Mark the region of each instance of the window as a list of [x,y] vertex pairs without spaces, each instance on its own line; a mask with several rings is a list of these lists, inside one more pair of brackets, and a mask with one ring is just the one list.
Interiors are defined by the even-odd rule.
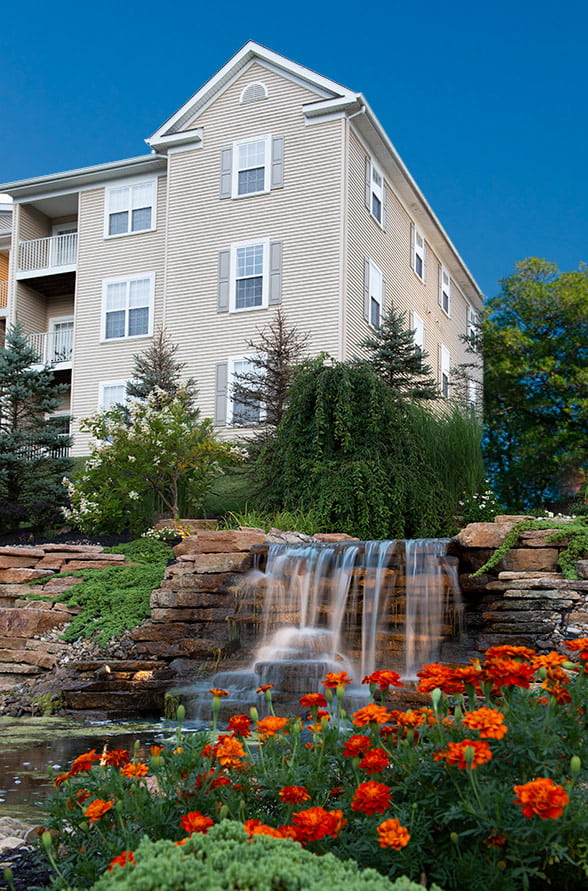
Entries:
[[450,372],[450,354],[444,345],[439,345],[439,352],[440,378],[440,389],[443,397],[448,398],[449,394]]
[[126,379],[114,381],[102,382],[99,385],[99,410],[107,411],[117,405],[124,405],[127,399],[126,389],[127,383]]
[[372,327],[377,328],[380,326],[382,317],[384,292],[384,282],[382,273],[376,265],[370,260],[366,259],[365,264],[364,299],[364,317]]
[[232,146],[221,151],[221,169],[220,198],[238,198],[262,194],[283,187],[284,147],[284,138],[267,136],[235,141]]
[[467,402],[470,407],[474,408],[477,406],[478,398],[478,382],[470,377],[467,381]]
[[281,300],[282,258],[282,242],[265,240],[237,243],[226,249],[219,252],[219,279],[217,312],[247,311],[279,304]]
[[418,348],[421,353],[424,352],[424,323],[422,318],[418,314],[413,311],[410,316],[410,327],[414,332],[413,339],[414,345]]
[[264,291],[264,282],[267,278],[267,273],[265,260],[267,255],[266,243],[250,244],[234,247],[232,259],[233,267],[233,286],[232,290],[233,306],[235,310],[247,309],[264,306],[266,303]]
[[450,277],[446,269],[441,265],[439,268],[439,304],[447,316],[450,316],[451,306],[451,288]]
[[144,181],[107,188],[105,202],[105,236],[116,236],[155,229],[155,213],[156,179]]
[[424,282],[425,281],[426,259],[426,247],[423,235],[417,227],[413,225],[411,230],[412,234],[412,256],[411,261],[412,267],[417,276]]
[[102,340],[111,340],[129,337],[150,336],[152,332],[153,300],[154,292],[154,273],[149,273],[134,277],[110,279],[103,282],[103,321]]
[[467,326],[466,335],[468,340],[472,346],[475,346],[478,340],[479,334],[478,330],[479,322],[478,316],[472,306],[468,304],[467,307]]
[[385,187],[383,175],[379,167],[370,158],[366,158],[366,205],[374,218],[384,229],[386,222],[386,200]]
[[259,425],[263,418],[262,406],[258,402],[252,403],[241,400],[235,392],[235,385],[238,380],[238,375],[249,373],[255,370],[253,365],[248,357],[233,357],[228,359],[229,389],[229,396],[227,416],[227,422],[230,426],[239,427],[249,427]]

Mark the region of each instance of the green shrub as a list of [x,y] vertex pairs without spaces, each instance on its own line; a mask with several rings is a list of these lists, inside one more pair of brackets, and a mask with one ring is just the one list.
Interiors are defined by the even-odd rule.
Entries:
[[258,836],[251,839],[240,824],[226,820],[212,827],[207,834],[195,833],[181,847],[166,839],[155,842],[143,838],[135,854],[136,865],[115,866],[94,884],[93,891],[109,891],[114,888],[130,891],[220,891],[224,889],[240,889],[246,891],[322,891],[327,887],[332,891],[421,891],[424,887],[402,877],[393,882],[371,869],[361,870],[354,861],[341,861],[331,854],[318,856],[305,850],[295,841]]

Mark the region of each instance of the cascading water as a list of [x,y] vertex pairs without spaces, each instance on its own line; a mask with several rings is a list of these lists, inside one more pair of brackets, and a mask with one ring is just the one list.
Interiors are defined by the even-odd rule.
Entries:
[[448,539],[290,544],[270,544],[264,568],[253,570],[246,579],[244,598],[253,610],[261,603],[259,642],[249,671],[217,673],[211,685],[228,688],[239,701],[240,711],[259,685],[272,684],[275,701],[295,701],[302,693],[322,690],[321,682],[328,671],[345,671],[357,681],[377,668],[391,668],[411,679],[420,665],[437,659],[442,640],[460,629],[462,605],[455,560],[446,556]]

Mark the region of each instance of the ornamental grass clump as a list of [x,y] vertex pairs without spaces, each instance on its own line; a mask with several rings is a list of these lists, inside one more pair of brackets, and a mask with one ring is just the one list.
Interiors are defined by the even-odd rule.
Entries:
[[[232,717],[222,732],[185,733],[179,723],[174,737],[142,754],[117,750],[85,753],[55,780],[55,790],[47,804],[47,848],[59,873],[55,887],[73,887],[188,888],[191,884],[139,884],[156,852],[182,876],[192,863],[195,887],[217,887],[196,880],[203,844],[213,852],[237,822],[246,859],[262,837],[274,856],[289,863],[292,883],[308,856],[331,854],[360,868],[371,867],[389,880],[424,881],[450,891],[548,891],[580,891],[588,886],[588,745],[587,740],[588,638],[567,642],[567,653],[538,654],[525,647],[493,647],[481,662],[455,667],[434,663],[419,670],[419,690],[431,693],[431,706],[401,712],[393,706],[391,690],[402,683],[396,672],[381,670],[363,678],[368,703],[347,714],[345,696],[350,677],[343,672],[326,676],[323,691],[302,695],[299,716],[275,715],[269,685],[260,690],[271,714],[260,718],[256,710]],[[226,888],[312,888],[314,884],[269,884],[272,867],[260,866],[255,879],[243,866],[242,885],[226,884]],[[213,721],[223,691],[210,690]],[[355,872],[347,887],[364,887]],[[322,879],[338,888],[325,866]]]

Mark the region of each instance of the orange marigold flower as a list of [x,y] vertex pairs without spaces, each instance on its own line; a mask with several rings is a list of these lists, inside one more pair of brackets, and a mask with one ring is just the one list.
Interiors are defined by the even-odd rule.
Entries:
[[223,689],[217,688],[210,688],[209,692],[216,698],[223,698],[229,696],[229,691]]
[[268,691],[274,687],[274,685],[272,684],[265,684],[258,687],[255,692],[258,693],[264,693]]
[[279,790],[278,795],[281,800],[285,802],[297,804],[309,801],[311,797],[306,787],[294,785],[290,786],[284,786]]
[[251,733],[252,722],[249,716],[245,714],[238,714],[231,717],[227,725],[227,729],[232,732],[241,737],[248,737]]
[[245,750],[240,742],[234,737],[224,735],[219,738],[219,742],[214,747],[214,755],[223,767],[231,768],[241,768],[241,759],[246,756]]
[[[255,835],[264,835],[276,838],[285,838],[284,831],[283,831],[286,827],[275,828],[263,823],[256,819],[250,819],[244,822],[244,827],[250,838],[251,838]],[[291,827],[289,832],[294,832],[293,827]]]
[[123,867],[129,864],[135,864],[134,852],[130,850],[125,850],[119,855],[113,858],[110,863],[108,867],[108,871],[112,871],[115,865]]
[[391,847],[396,850],[406,847],[411,837],[406,828],[402,826],[397,818],[387,819],[377,827],[379,839],[379,844],[381,848]]
[[535,669],[532,664],[520,662],[513,658],[494,658],[485,664],[485,673],[489,680],[491,680],[495,689],[499,689],[504,686],[517,686],[528,689],[533,678]]
[[113,807],[113,802],[100,799],[96,799],[84,809],[84,814],[88,819],[91,824],[98,820]]
[[479,730],[482,739],[502,739],[508,731],[507,727],[504,723],[504,717],[500,710],[483,707],[469,713],[462,718],[462,724],[470,729]]
[[145,776],[149,771],[148,765],[141,762],[136,763],[131,763],[127,764],[120,769],[120,774],[128,778]]
[[579,652],[579,658],[585,661],[588,661],[588,636],[583,638],[578,638],[572,641],[567,641],[563,644],[570,650]]
[[534,659],[537,655],[535,650],[522,646],[516,646],[507,644],[488,648],[485,652],[484,657],[485,663],[496,658],[529,659]]
[[59,786],[68,779],[69,779],[71,775],[69,772],[65,772],[55,777],[53,782],[55,786]]
[[154,744],[152,745],[151,745],[149,750],[152,757],[158,757],[164,750],[164,746]]
[[73,761],[69,772],[71,776],[73,776],[81,772],[90,770],[93,763],[100,760],[100,756],[96,754],[94,749],[79,756]]
[[278,733],[279,731],[284,729],[288,722],[288,718],[269,716],[256,722],[256,726],[258,734],[261,739],[265,739]]
[[451,668],[436,663],[424,665],[416,674],[420,678],[417,689],[421,692],[431,692],[437,687],[447,694],[459,694],[465,692],[465,684],[471,684],[475,689],[479,689],[480,681],[482,674],[479,668],[472,665],[455,668]]
[[412,710],[407,710],[409,711],[399,713],[396,720],[398,725],[399,726],[407,728],[415,728],[421,726],[424,722],[424,717],[420,711]]
[[336,839],[341,829],[347,822],[341,810],[334,810],[328,811],[321,807],[313,807],[293,814],[292,821],[296,828],[296,838],[303,843],[306,843],[319,840],[328,836]]
[[198,811],[191,811],[181,817],[180,822],[181,827],[189,834],[197,832],[206,834],[209,828],[211,828],[214,824],[214,820]]
[[513,802],[522,808],[522,813],[527,819],[535,815],[542,819],[557,819],[562,815],[564,807],[569,803],[569,798],[563,786],[555,784],[551,779],[543,778],[538,778],[527,783],[513,787],[517,797]]
[[378,686],[380,690],[387,690],[390,686],[399,687],[405,686],[400,681],[400,675],[394,671],[384,670],[378,670],[363,678],[362,684],[373,684]]
[[389,786],[370,780],[359,785],[354,794],[351,804],[351,808],[356,811],[360,811],[367,814],[382,813],[390,806],[392,799]]
[[[121,767],[130,762],[130,756],[128,751],[123,749],[114,749],[109,751],[105,751],[101,759],[104,764],[116,767]],[[157,747],[162,751],[163,747]]]
[[324,695],[320,693],[310,693],[302,696],[299,701],[299,705],[304,708],[309,708],[318,707],[323,708],[327,707],[327,701]]
[[350,736],[343,746],[343,755],[347,757],[359,757],[370,748],[371,742],[368,736],[358,734]]
[[390,714],[387,709],[383,706],[376,705],[372,703],[358,710],[353,716],[352,723],[357,726],[365,726],[371,723],[384,724],[390,719]]
[[552,697],[554,697],[557,703],[561,705],[571,702],[571,696],[565,685],[558,683],[551,684],[546,680],[542,685]]
[[369,774],[377,773],[389,766],[389,757],[387,753],[384,749],[376,747],[365,752],[358,766]]
[[548,669],[554,667],[561,666],[564,662],[568,661],[567,657],[563,654],[553,651],[546,654],[536,654],[531,661],[534,668],[536,669],[544,667]]
[[[489,746],[485,741],[466,739],[460,742],[452,742],[447,745],[446,749],[435,753],[433,757],[437,761],[444,760],[449,764],[465,769],[470,765],[473,770],[479,765],[489,761],[492,757],[492,752]],[[471,758],[471,765],[467,763],[470,756]]]
[[345,671],[337,673],[331,672],[326,674],[323,684],[327,689],[333,689],[350,684],[352,680]]
[[501,848],[506,846],[507,842],[507,837],[499,833],[494,833],[485,839],[485,844],[489,847]]

